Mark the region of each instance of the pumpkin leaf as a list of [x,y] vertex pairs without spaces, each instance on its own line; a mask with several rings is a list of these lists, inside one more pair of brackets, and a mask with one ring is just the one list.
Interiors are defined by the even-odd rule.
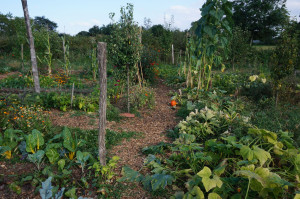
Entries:
[[211,168],[209,168],[205,166],[201,171],[197,173],[197,175],[203,178],[206,178],[204,177],[209,178],[210,178],[210,177],[212,173],[210,169]]
[[213,175],[213,178],[210,178],[212,174],[211,170],[209,170],[211,169],[205,166],[201,171],[196,174],[201,177],[202,177],[202,182],[205,188],[206,192],[207,192],[213,188],[215,188],[217,185],[220,189],[222,185],[223,184],[219,177],[217,175]]
[[204,194],[201,189],[197,186],[194,186],[190,193],[196,197],[198,199],[205,199]]
[[253,146],[253,153],[256,158],[260,161],[260,165],[262,165],[269,159],[271,159],[271,157],[270,153],[256,146]]
[[294,198],[295,199],[300,199],[300,194],[296,194]]
[[151,176],[152,178],[151,182],[152,190],[155,191],[162,188],[163,190],[167,185],[171,185],[174,180],[175,180],[173,176],[169,175],[161,174],[153,174],[155,175]]
[[126,166],[122,168],[122,173],[123,177],[117,180],[120,182],[128,181],[131,182],[140,182],[144,180],[146,178],[143,175],[138,172],[134,170],[129,167]]
[[241,170],[234,172],[234,175],[243,176],[248,178],[249,179],[255,179],[259,182],[264,186],[265,184],[264,180],[257,174],[251,171],[247,170]]
[[243,145],[241,149],[240,148],[240,153],[244,159],[248,159],[250,161],[252,160],[254,155],[252,149],[251,151],[250,147]]
[[225,171],[225,169],[227,165],[227,164],[221,166],[220,164],[217,168],[213,169],[215,170],[212,172],[218,176],[222,175]]
[[223,199],[216,193],[211,193],[208,195],[208,199]]

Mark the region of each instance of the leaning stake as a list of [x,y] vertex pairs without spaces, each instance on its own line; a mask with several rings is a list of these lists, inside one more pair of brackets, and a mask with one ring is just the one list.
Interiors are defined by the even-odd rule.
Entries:
[[30,21],[28,9],[27,0],[21,0],[23,8],[24,15],[27,32],[29,42],[30,46],[31,61],[32,65],[32,70],[34,82],[35,90],[36,93],[40,93],[40,88],[38,72],[37,65],[36,54],[34,46],[34,39],[32,33]]
[[107,44],[103,42],[99,42],[98,45],[98,56],[99,76],[100,88],[99,109],[99,117],[100,115],[99,122],[99,132],[98,139],[99,151],[99,155],[100,165],[106,165],[106,154],[105,139],[106,129],[105,131],[106,119],[106,110],[107,90],[107,82],[106,61],[106,54],[107,56],[106,48]]

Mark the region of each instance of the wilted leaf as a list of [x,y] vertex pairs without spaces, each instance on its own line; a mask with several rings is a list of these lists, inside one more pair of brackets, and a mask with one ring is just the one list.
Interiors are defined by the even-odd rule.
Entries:
[[269,159],[271,159],[271,157],[270,153],[256,146],[253,146],[253,153],[256,159],[257,158],[259,160],[261,165],[262,165]]
[[243,145],[241,149],[240,148],[240,152],[244,159],[248,159],[250,162],[253,158],[253,151],[247,146]]

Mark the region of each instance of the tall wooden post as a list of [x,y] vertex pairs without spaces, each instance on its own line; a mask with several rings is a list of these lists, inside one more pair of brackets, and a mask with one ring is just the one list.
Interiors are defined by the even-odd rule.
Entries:
[[172,63],[174,66],[174,47],[172,43]]
[[24,57],[23,48],[23,44],[21,44],[21,62],[22,60],[21,67],[21,71],[24,72]]
[[130,76],[129,78],[130,74],[129,66],[127,63],[127,110],[129,114],[130,112],[130,95],[129,97],[130,93],[130,87],[129,89],[130,85],[130,78],[129,80]]
[[23,8],[24,15],[26,27],[28,38],[30,46],[31,61],[32,65],[32,70],[34,82],[35,90],[36,93],[40,93],[40,88],[38,70],[37,65],[36,54],[34,44],[34,40],[31,28],[30,19],[28,9],[27,0],[21,0]]
[[106,69],[107,55],[106,48],[107,44],[103,42],[99,42],[97,47],[98,49],[98,56],[99,76],[100,88],[99,109],[99,117],[100,115],[99,124],[99,132],[98,139],[99,151],[99,155],[100,165],[106,165],[106,149],[105,144],[106,124],[106,110],[107,90],[107,74]]

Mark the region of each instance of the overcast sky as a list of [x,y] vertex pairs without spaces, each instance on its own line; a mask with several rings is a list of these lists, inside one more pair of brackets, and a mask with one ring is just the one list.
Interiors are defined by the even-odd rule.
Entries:
[[[32,18],[36,16],[44,16],[58,24],[58,31],[74,35],[83,30],[89,31],[87,30],[95,25],[101,26],[110,23],[109,13],[113,12],[116,13],[115,19],[119,20],[119,13],[121,6],[126,6],[126,3],[132,3],[134,6],[134,18],[140,25],[144,25],[144,18],[150,18],[153,24],[164,24],[164,19],[170,22],[172,14],[174,17],[174,26],[182,30],[189,29],[191,22],[198,20],[200,17],[200,9],[205,0],[143,0],[107,0],[109,1],[98,0],[28,0],[29,13]],[[0,0],[0,12],[3,14],[12,13],[13,16],[23,16],[21,0]],[[291,16],[297,16],[299,22],[300,8],[300,0],[287,0],[287,7]]]

